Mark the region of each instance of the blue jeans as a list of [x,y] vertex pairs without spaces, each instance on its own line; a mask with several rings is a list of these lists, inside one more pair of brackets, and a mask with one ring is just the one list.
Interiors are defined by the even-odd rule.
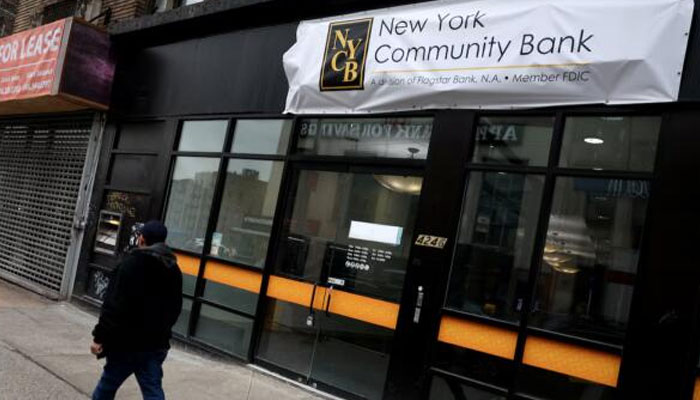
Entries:
[[108,355],[103,371],[102,375],[92,396],[92,400],[113,400],[118,389],[133,372],[141,390],[144,400],[164,400],[165,396],[162,387],[162,378],[163,376],[162,365],[167,355],[167,350],[161,351],[120,353],[112,355]]

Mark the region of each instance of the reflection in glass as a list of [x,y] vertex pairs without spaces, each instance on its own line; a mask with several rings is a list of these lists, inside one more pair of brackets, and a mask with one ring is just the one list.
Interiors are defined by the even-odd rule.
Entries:
[[529,266],[531,261],[538,215],[543,190],[544,178],[540,176],[495,172],[473,172],[470,176],[467,193],[463,209],[458,241],[454,258],[446,306],[469,312],[517,322],[522,302],[526,295]]
[[309,314],[308,308],[272,299],[258,349],[257,357],[295,372],[316,381],[331,385],[350,393],[359,394],[364,398],[378,400],[382,398],[390,356],[393,334],[391,330],[336,315],[328,315],[320,312],[315,314],[315,325],[310,327],[305,323]]
[[475,148],[472,162],[476,163],[521,165],[526,166],[547,166],[554,121],[554,117],[481,117],[476,128],[475,139]]
[[236,124],[231,152],[235,153],[254,154],[285,154],[286,152],[292,125],[292,120],[238,120]]
[[557,178],[546,243],[537,284],[535,310],[530,323],[545,329],[622,345],[627,324],[638,260],[641,239],[649,193],[649,182],[617,179]]
[[364,119],[302,119],[298,133],[299,137],[296,151],[303,154],[320,155],[364,157],[379,157],[409,159],[426,159],[432,130],[432,118],[366,118]]
[[508,387],[512,381],[512,375],[514,371],[514,362],[509,359],[503,358],[441,342],[437,342],[435,345],[434,367],[475,380],[500,387]]
[[283,162],[232,159],[229,162],[226,179],[216,231],[212,238],[211,254],[225,259],[251,266],[263,268],[265,262],[283,170]]
[[182,285],[183,293],[186,294],[193,296],[195,291],[197,277],[183,272],[182,277],[182,281],[183,279]]
[[257,351],[256,357],[277,365],[283,366],[287,369],[304,376],[308,376],[310,372],[313,350],[316,336],[317,326],[308,326],[306,322],[309,315],[309,308],[269,298],[266,310],[266,318]]
[[179,249],[202,253],[207,225],[215,187],[219,165],[219,158],[178,157],[176,161],[166,210],[165,223],[169,231],[167,242],[169,246]]
[[430,391],[429,400],[504,400],[507,398],[502,395],[496,394],[483,390],[470,387],[460,383],[455,380],[446,378],[439,376],[433,376]]
[[382,399],[390,358],[391,347],[393,340],[393,331],[391,330],[348,318],[335,315],[328,315],[321,313],[319,317],[320,334],[314,355],[311,379],[316,380],[337,387],[350,393],[361,394],[365,399],[378,400]]
[[191,313],[193,301],[189,299],[183,298],[182,309],[179,317],[172,329],[174,333],[175,332],[183,336],[187,335],[189,321]]
[[194,336],[207,343],[221,349],[241,357],[247,357],[248,348],[250,343],[253,325],[252,319],[236,315],[214,307],[202,304],[201,309],[197,323]]
[[[401,296],[421,184],[420,178],[405,179],[400,176],[301,170],[298,174],[294,202],[287,219],[275,273],[336,288],[323,301],[342,301],[341,291],[397,303]],[[273,301],[267,312],[257,357],[298,373],[305,379],[330,385],[359,397],[375,400],[382,399],[393,339],[393,330],[358,320],[320,311],[311,316],[308,307],[292,305],[281,301]],[[357,302],[347,306],[374,308]]]
[[187,121],[183,122],[179,142],[178,151],[222,152],[228,125],[228,121],[224,120],[212,120],[210,121]]
[[[292,275],[314,282],[320,280],[330,282],[344,289],[392,301],[399,302],[410,248],[414,219],[419,198],[418,191],[384,185],[385,181],[394,178],[401,180],[405,177],[385,175],[358,174],[304,170],[300,172],[293,212],[286,241],[283,246],[278,271],[283,274]],[[357,230],[357,226],[381,227],[392,235],[391,240],[380,237],[359,235],[364,233]],[[412,181],[416,179],[420,188],[421,178],[411,177]],[[352,226],[356,228],[351,235]]]
[[210,280],[205,280],[205,285],[203,297],[208,300],[254,316],[257,306],[258,295],[254,293]]
[[519,370],[517,385],[517,392],[537,396],[537,398],[556,400],[613,400],[619,398],[614,388],[607,387],[583,380],[529,366],[522,365]]
[[653,171],[661,119],[660,117],[571,117],[566,119],[560,162],[560,167],[577,168],[584,168],[598,170],[614,170]]

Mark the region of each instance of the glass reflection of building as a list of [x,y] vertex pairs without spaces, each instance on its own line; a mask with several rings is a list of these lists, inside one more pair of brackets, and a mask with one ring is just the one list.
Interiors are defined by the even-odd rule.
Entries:
[[277,189],[281,180],[282,168],[272,168],[267,177],[261,176],[262,170],[244,167],[240,170],[228,171],[218,219],[217,229],[212,240],[211,254],[236,261],[251,266],[263,267],[266,255],[268,244],[277,198]]
[[[171,187],[170,200],[168,208],[167,222],[170,230],[169,241],[175,247],[190,249],[200,252],[204,244],[204,237],[217,177],[217,172],[196,172],[193,178],[173,179]],[[194,232],[195,236],[191,237]]]

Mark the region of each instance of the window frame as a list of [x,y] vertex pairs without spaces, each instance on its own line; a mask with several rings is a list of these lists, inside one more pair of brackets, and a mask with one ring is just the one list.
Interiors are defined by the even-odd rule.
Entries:
[[[589,109],[577,109],[509,111],[484,111],[474,112],[473,125],[469,133],[471,146],[464,159],[464,181],[459,216],[461,220],[464,210],[470,175],[475,172],[500,172],[542,176],[544,180],[541,202],[539,206],[526,292],[520,317],[517,323],[452,308],[447,305],[447,296],[452,278],[461,221],[454,233],[448,274],[437,321],[441,321],[444,316],[450,316],[512,331],[517,334],[515,353],[512,363],[513,372],[509,387],[499,387],[491,383],[460,375],[435,367],[436,347],[440,345],[438,341],[439,323],[433,327],[434,348],[430,357],[429,374],[447,376],[460,382],[486,388],[495,388],[513,398],[527,398],[531,396],[518,390],[517,384],[520,368],[523,363],[526,342],[528,337],[540,337],[605,352],[622,358],[624,346],[561,333],[530,326],[529,321],[536,296],[535,292],[548,229],[557,178],[592,178],[648,181],[653,194],[658,171],[659,160],[663,152],[661,147],[666,111],[662,109],[608,109],[593,108]],[[567,168],[559,166],[563,145],[566,119],[572,117],[657,117],[661,120],[652,171],[600,170],[577,168]],[[473,162],[476,145],[475,135],[481,117],[554,117],[547,164],[542,166],[524,166],[509,164],[492,164]],[[647,214],[645,218],[639,257],[636,267],[630,316],[634,317],[640,271],[643,267],[641,254],[644,250],[644,238],[647,234],[649,219]],[[622,343],[626,343],[631,327],[629,322]]]
[[[164,219],[167,212],[175,166],[178,157],[197,157],[219,159],[216,181],[201,253],[173,247],[173,251],[197,258],[199,263],[193,295],[182,293],[183,298],[192,301],[192,306],[187,323],[186,334],[172,333],[177,337],[184,339],[204,349],[248,362],[252,359],[252,352],[255,345],[261,298],[263,298],[265,278],[258,295],[255,313],[249,313],[204,297],[206,281],[204,275],[207,263],[212,261],[240,269],[260,273],[264,277],[270,263],[272,243],[280,210],[281,195],[286,178],[290,151],[296,118],[283,115],[263,115],[257,116],[241,115],[183,116],[176,119],[176,133],[169,149],[166,154],[168,165],[168,176],[160,209],[160,218]],[[210,254],[213,236],[221,209],[227,168],[231,159],[260,160],[282,162],[282,184],[280,185],[272,230],[265,264],[263,268],[252,266],[218,257]],[[206,305],[237,316],[250,319],[253,323],[252,339],[245,357],[204,341],[195,335],[202,305]],[[239,119],[252,120],[291,120],[292,124],[285,154],[247,154],[230,152],[235,132],[236,124]],[[220,152],[187,151],[177,150],[185,121],[207,121],[209,120],[226,120],[228,124]]]

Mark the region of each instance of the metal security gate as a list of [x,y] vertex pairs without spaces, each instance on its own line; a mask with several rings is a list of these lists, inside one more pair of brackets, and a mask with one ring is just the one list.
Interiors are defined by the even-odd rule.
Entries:
[[77,240],[76,228],[80,229],[83,199],[88,185],[82,183],[91,182],[92,163],[88,162],[96,152],[99,134],[93,135],[93,126],[99,121],[91,114],[71,115],[55,117],[0,120],[0,277],[7,279],[51,297],[67,297],[66,288],[71,286],[72,274],[67,273]]

